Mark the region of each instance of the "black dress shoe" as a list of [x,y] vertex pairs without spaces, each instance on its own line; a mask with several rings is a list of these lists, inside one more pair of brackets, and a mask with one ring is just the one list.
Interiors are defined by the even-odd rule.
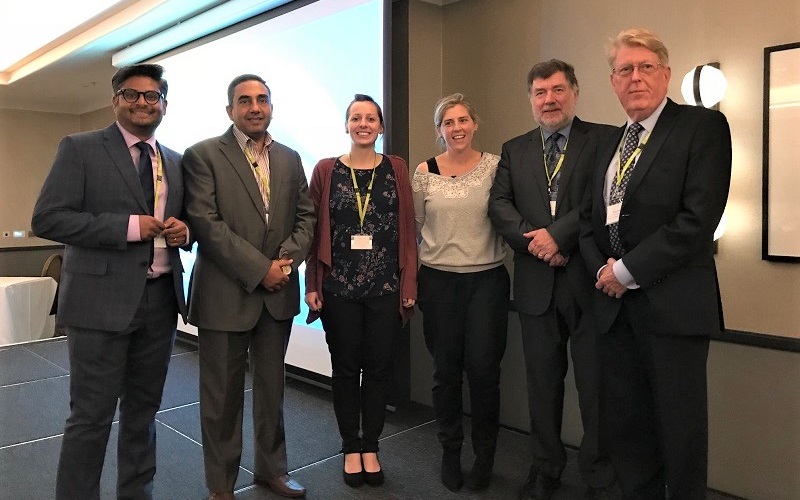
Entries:
[[268,479],[256,478],[254,483],[266,486],[279,496],[290,498],[295,498],[305,496],[307,490],[287,474],[276,478]]
[[476,457],[472,468],[467,476],[465,483],[468,488],[473,491],[479,491],[485,489],[489,486],[491,479],[494,461],[494,454],[479,454]]
[[547,475],[540,470],[537,475],[531,492],[529,498],[535,500],[549,500],[554,492],[558,489],[560,482],[559,478],[554,478]]
[[[365,479],[363,465],[362,466],[362,470],[357,472],[352,473],[348,473],[344,468],[344,463],[343,465],[343,477],[344,483],[348,486],[355,488],[360,487],[364,483]],[[343,462],[346,457],[346,455],[343,455]],[[360,460],[360,453],[359,458]]]
[[463,477],[461,469],[460,456],[460,448],[456,450],[452,450],[446,449],[443,451],[441,468],[441,480],[445,487],[452,492],[456,492],[460,490],[463,484]]
[[519,500],[526,500],[530,498],[539,471],[537,467],[531,466],[529,473],[525,482],[520,491],[518,496]]
[[379,486],[383,484],[385,480],[385,475],[382,469],[375,472],[369,472],[365,470],[364,473],[364,481],[370,486]]

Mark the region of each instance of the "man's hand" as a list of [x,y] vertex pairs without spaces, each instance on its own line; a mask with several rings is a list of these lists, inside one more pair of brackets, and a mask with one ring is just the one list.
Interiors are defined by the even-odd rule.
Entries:
[[183,222],[173,217],[169,217],[164,224],[164,229],[162,233],[168,246],[173,247],[179,247],[186,244],[188,236],[188,228]]
[[293,259],[274,259],[267,274],[262,280],[261,283],[269,292],[274,292],[278,290],[289,281],[289,276],[282,269],[283,266],[291,266]]
[[152,240],[161,234],[165,227],[163,223],[154,217],[147,215],[138,215],[140,231],[140,236],[142,241],[147,241]]
[[569,256],[564,256],[557,252],[554,256],[547,261],[550,267],[562,267],[566,266],[569,261]]
[[623,294],[627,292],[627,287],[620,283],[613,271],[613,265],[616,260],[617,259],[609,258],[606,265],[600,271],[598,279],[595,285],[596,289],[600,290],[605,294],[611,297],[621,298]]
[[559,248],[556,242],[545,228],[541,228],[523,234],[523,237],[532,238],[528,245],[528,250],[530,254],[548,263],[559,252]]

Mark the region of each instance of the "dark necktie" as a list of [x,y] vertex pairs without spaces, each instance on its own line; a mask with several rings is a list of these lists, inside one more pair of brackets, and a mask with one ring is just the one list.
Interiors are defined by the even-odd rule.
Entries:
[[549,136],[545,142],[545,153],[547,172],[547,176],[549,180],[548,192],[550,201],[556,201],[558,192],[558,182],[560,175],[559,171],[554,177],[554,173],[561,155],[560,149],[558,145],[558,141],[563,136],[557,132]]
[[[150,154],[151,149],[150,145],[145,142],[139,142],[135,145],[140,151],[140,156],[138,164],[138,174],[150,215],[154,215],[154,210],[155,194],[153,182],[152,160]],[[149,263],[152,265],[154,254],[154,242],[151,240],[147,242],[149,245]]]
[[154,202],[155,194],[153,182],[152,160],[150,154],[151,149],[150,145],[145,142],[139,142],[135,145],[140,151],[140,156],[138,164],[138,172],[139,178],[150,215],[154,215]]
[[[639,134],[643,128],[638,122],[634,122],[628,128],[620,157],[619,164],[624,167],[638,146],[639,140]],[[618,186],[615,177],[612,183],[609,195],[609,206],[621,202],[624,197],[625,191],[635,165],[635,161],[627,168]],[[620,240],[619,231],[619,222],[609,225],[609,234],[612,250],[620,257],[624,256],[625,250]]]

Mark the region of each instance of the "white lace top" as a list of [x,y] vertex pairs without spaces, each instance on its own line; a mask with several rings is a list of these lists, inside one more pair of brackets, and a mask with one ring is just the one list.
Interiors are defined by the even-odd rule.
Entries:
[[501,265],[506,253],[506,246],[501,237],[494,232],[487,212],[489,193],[497,168],[499,156],[484,152],[477,165],[466,174],[453,178],[431,173],[417,169],[413,177],[412,185],[419,245],[419,258],[424,265],[438,270],[461,273],[482,271]]

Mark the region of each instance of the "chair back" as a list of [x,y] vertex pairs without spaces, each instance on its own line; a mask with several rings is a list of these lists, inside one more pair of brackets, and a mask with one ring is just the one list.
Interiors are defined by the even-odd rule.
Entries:
[[[54,279],[58,285],[60,282],[61,271],[63,258],[60,254],[53,254],[47,258],[41,272],[41,277],[50,277]],[[54,315],[57,311],[58,295],[58,287],[50,311],[50,315]]]

